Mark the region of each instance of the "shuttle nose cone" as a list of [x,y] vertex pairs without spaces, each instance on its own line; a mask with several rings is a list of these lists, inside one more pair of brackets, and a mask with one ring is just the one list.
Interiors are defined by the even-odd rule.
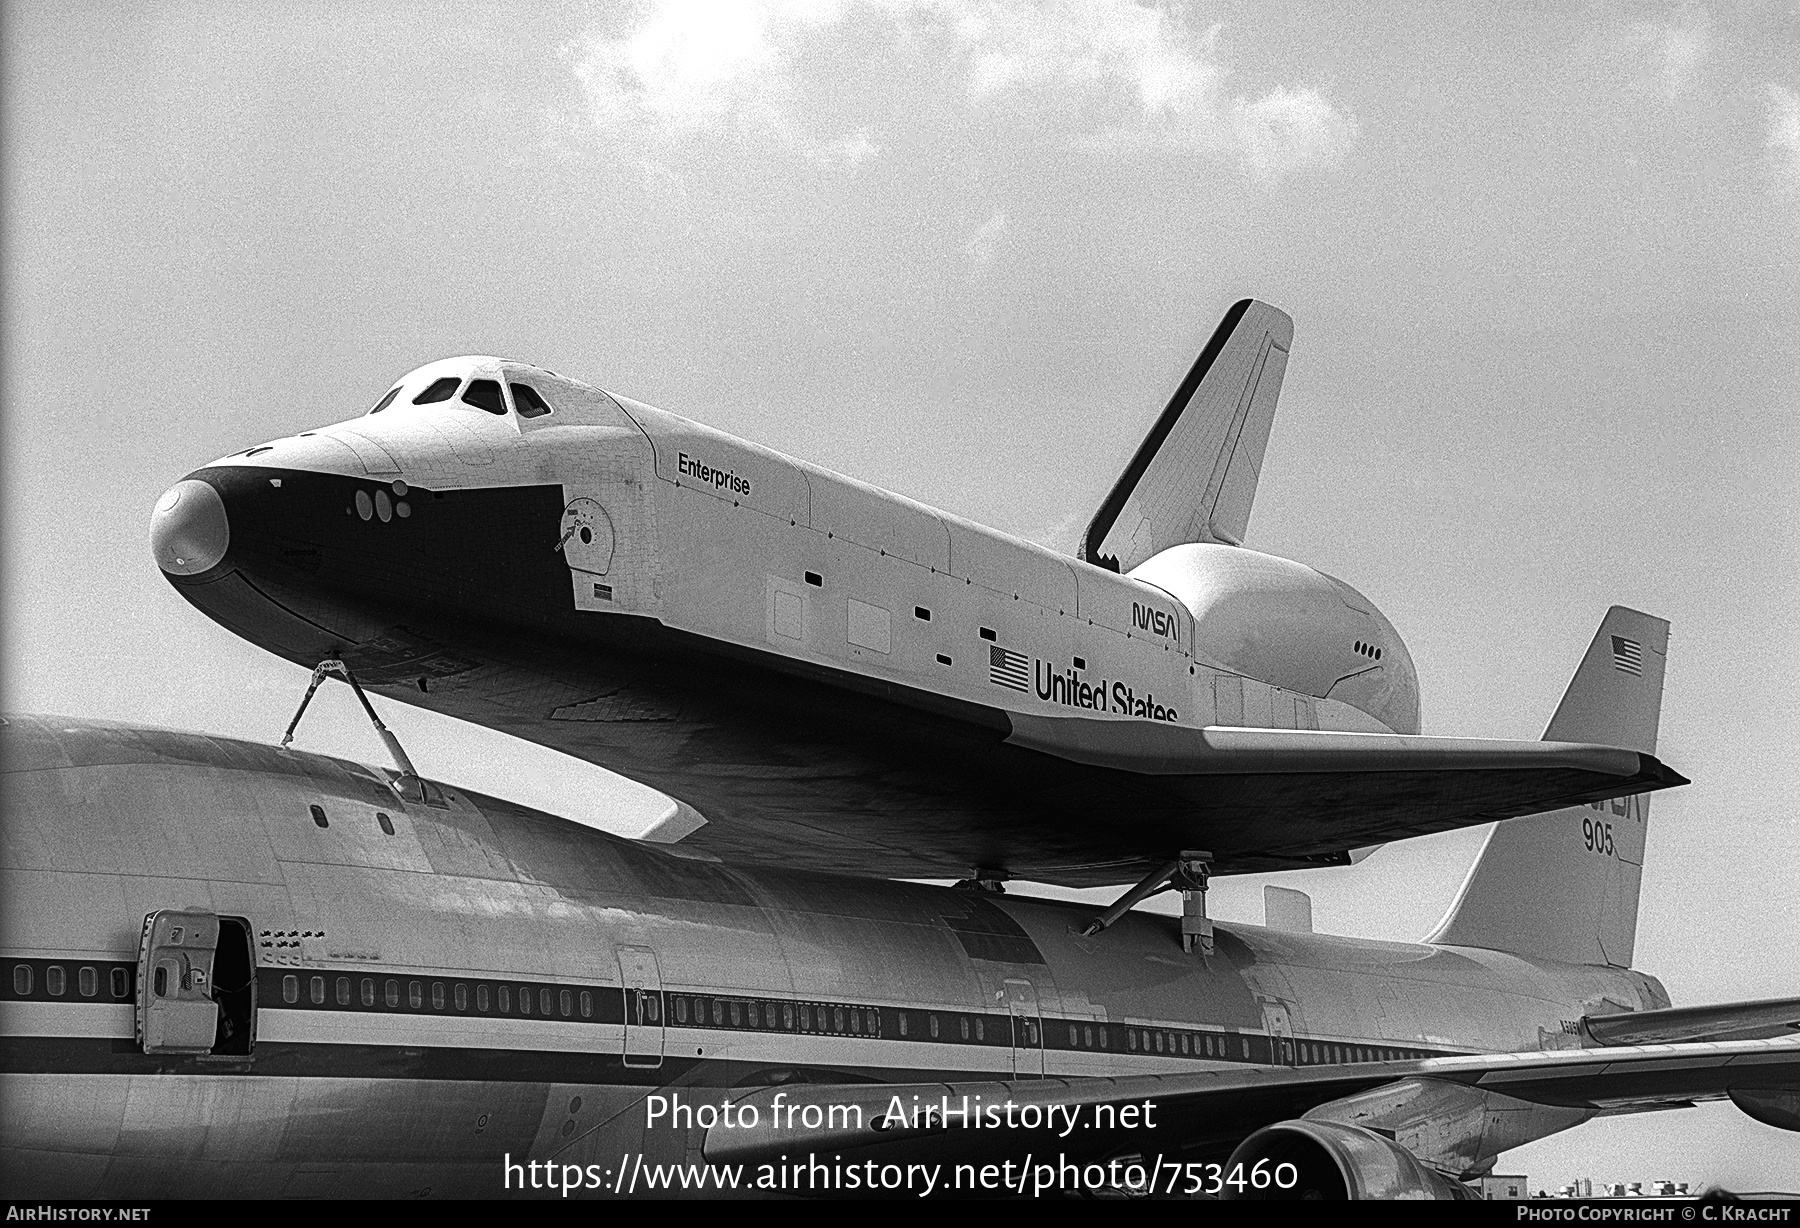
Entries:
[[151,538],[153,553],[159,568],[172,575],[185,576],[201,573],[218,564],[225,556],[230,538],[228,518],[223,501],[214,487],[200,480],[185,479],[169,489],[159,501],[152,515]]

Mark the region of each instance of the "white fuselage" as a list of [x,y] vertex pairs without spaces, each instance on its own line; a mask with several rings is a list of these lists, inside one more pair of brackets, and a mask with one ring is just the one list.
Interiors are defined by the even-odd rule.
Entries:
[[[0,1145],[9,1196],[500,1192],[501,1157],[610,1165],[623,1150],[675,1161],[698,1147],[697,1135],[647,1125],[645,1098],[674,1089],[713,1103],[768,1084],[1174,1073],[1253,1066],[1318,1067],[1321,1098],[1385,1082],[1429,1055],[1562,1046],[1582,1014],[1667,1005],[1656,981],[1630,970],[1536,963],[1500,953],[1220,926],[1215,955],[1184,954],[1172,919],[1133,914],[1099,938],[1080,938],[1072,906],[912,884],[731,870],[625,841],[502,802],[445,788],[435,805],[401,800],[386,771],[218,739],[48,718],[15,718],[4,731],[5,934],[0,1036],[7,1110]],[[256,945],[255,1050],[245,1057],[147,1055],[134,1040],[132,992],[142,922],[159,909],[197,910],[245,921]]]
[[[221,459],[217,465],[300,468],[441,490],[560,485],[565,506],[558,547],[569,565],[570,601],[579,611],[647,616],[672,629],[905,688],[1047,720],[1068,717],[1175,724],[1418,733],[1418,682],[1403,641],[1375,606],[1349,586],[1298,563],[1224,545],[1176,546],[1123,576],[642,404],[537,370],[492,359],[453,359],[412,372],[386,410]],[[409,396],[438,377],[470,373],[529,377],[556,409],[537,418],[489,414],[454,401],[415,406]]]

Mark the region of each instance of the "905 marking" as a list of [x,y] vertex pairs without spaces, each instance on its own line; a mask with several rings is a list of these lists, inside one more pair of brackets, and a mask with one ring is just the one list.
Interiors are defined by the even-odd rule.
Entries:
[[1611,823],[1584,818],[1582,824],[1585,845],[1588,850],[1601,853],[1608,856],[1616,855]]

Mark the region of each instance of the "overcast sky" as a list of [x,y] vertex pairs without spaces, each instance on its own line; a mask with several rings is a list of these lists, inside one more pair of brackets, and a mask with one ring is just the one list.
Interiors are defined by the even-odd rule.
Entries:
[[[1228,304],[1254,294],[1293,314],[1297,336],[1247,544],[1338,574],[1374,598],[1407,639],[1421,672],[1427,733],[1536,738],[1607,605],[1628,603],[1674,622],[1660,756],[1696,782],[1655,802],[1637,961],[1684,1003],[1799,994],[1800,590],[1800,5],[1532,4],[1503,6],[906,0],[447,6],[82,4],[9,4],[4,71],[4,707],[135,720],[275,741],[301,695],[306,674],[235,639],[180,600],[150,561],[146,521],[159,492],[212,457],[361,412],[406,369],[455,353],[498,353],[547,366],[1022,535],[1067,549]],[[1501,1160],[1550,1188],[1574,1176],[1799,1185],[1800,1141],[1719,1106],[1584,1127]],[[388,703],[386,717],[426,774],[632,831],[663,804],[582,764]],[[1361,867],[1280,876],[1314,895],[1321,930],[1411,940],[1433,928],[1479,845],[1479,830],[1389,847]],[[302,726],[302,747],[378,761],[381,748],[342,688],[332,688]],[[1218,883],[1214,911],[1261,922],[1261,878]]]

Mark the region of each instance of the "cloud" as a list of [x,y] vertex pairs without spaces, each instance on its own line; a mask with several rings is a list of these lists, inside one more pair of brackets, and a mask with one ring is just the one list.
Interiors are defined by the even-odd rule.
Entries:
[[819,165],[854,169],[881,154],[868,128],[827,135],[806,120],[808,53],[845,47],[853,38],[887,37],[892,50],[940,65],[948,59],[967,106],[990,121],[1027,112],[1045,133],[1077,143],[1137,141],[1188,146],[1239,159],[1250,175],[1266,183],[1303,168],[1333,164],[1357,142],[1358,126],[1316,87],[1281,88],[1257,97],[1227,95],[1228,69],[1219,55],[1220,25],[1198,28],[1185,5],[1119,0],[643,0],[619,23],[576,40],[563,49],[594,125],[609,133],[632,132],[664,141],[698,133],[756,133],[773,138]]
[[1765,88],[1769,106],[1767,123],[1766,154],[1768,167],[1778,191],[1800,197],[1800,91],[1770,82]]
[[803,151],[810,160],[822,166],[855,169],[879,156],[881,150],[872,142],[868,127],[863,127],[843,137],[825,142],[802,142]]
[[1709,15],[1705,9],[1689,4],[1676,11],[1666,20],[1635,23],[1631,28],[1630,37],[1643,61],[1645,75],[1667,98],[1676,99],[1692,94],[1699,84],[1712,50],[1712,40]]
[[789,142],[805,154],[855,164],[874,152],[866,133],[836,141],[818,141],[797,126],[794,116],[795,61],[807,37],[840,21],[844,7],[835,0],[651,0],[633,7],[623,29],[594,32],[563,47],[563,54],[582,90],[591,120],[604,131],[633,130],[663,136],[729,129],[757,131]]
[[987,220],[975,229],[963,245],[963,252],[977,268],[985,268],[992,263],[998,246],[1008,227],[1008,218],[999,208],[995,208]]
[[1153,121],[1203,114],[1212,107],[1223,72],[1213,57],[1219,29],[1216,24],[1196,39],[1188,33],[1175,10],[1153,8],[1130,0],[1068,0],[1042,5],[991,1],[971,7],[954,28],[969,58],[968,92],[974,101],[987,102],[1032,89],[1055,89],[1067,95],[1121,88],[1141,118]]
[[678,129],[708,126],[739,112],[766,117],[778,114],[785,106],[787,57],[771,32],[772,16],[765,5],[732,0],[677,0],[638,10],[639,20],[624,34],[593,37],[578,49],[571,46],[573,72],[583,87],[596,121],[607,124],[646,120]]
[[1357,132],[1355,122],[1332,106],[1316,89],[1277,89],[1249,103],[1239,98],[1233,105],[1232,116],[1240,155],[1253,176],[1268,183],[1302,167],[1332,165],[1356,142]]
[[1253,177],[1269,183],[1299,168],[1334,164],[1357,142],[1357,124],[1315,88],[1276,89],[1260,97],[1226,96],[1228,71],[1219,54],[1220,24],[1196,33],[1185,19],[1183,7],[1154,7],[1131,0],[1059,0],[1043,5],[987,0],[956,27],[970,60],[969,96],[977,104],[998,105],[1018,99],[1048,99],[1063,108],[1066,125],[1097,127],[1099,137],[1188,145],[1236,155]]

